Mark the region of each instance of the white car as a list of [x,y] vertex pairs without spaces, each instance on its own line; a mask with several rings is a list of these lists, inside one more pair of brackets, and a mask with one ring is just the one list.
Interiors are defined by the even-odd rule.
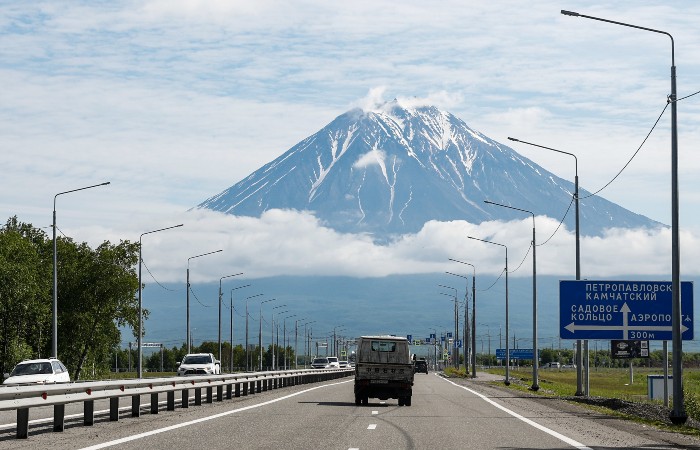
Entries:
[[177,376],[196,375],[204,375],[221,374],[220,361],[215,358],[212,353],[199,353],[197,354],[188,354],[183,358],[182,362],[177,363]]
[[67,369],[58,359],[52,358],[44,359],[27,360],[19,362],[10,374],[5,374],[6,379],[3,382],[4,385],[32,384],[61,383],[70,381],[70,377]]
[[312,361],[311,368],[316,369],[323,369],[328,367],[328,358],[322,357],[318,357],[320,358],[316,358]]
[[328,365],[325,367],[330,368],[340,368],[340,366],[338,358],[336,357],[329,356],[328,358],[327,356],[328,361]]

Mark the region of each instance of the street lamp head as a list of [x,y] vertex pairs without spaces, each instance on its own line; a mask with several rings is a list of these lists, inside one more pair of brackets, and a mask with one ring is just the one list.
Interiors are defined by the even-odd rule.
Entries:
[[516,138],[510,137],[509,137],[506,139],[516,142],[520,142],[520,140]]
[[236,273],[238,274],[233,274],[221,277],[220,280],[220,284],[221,284],[223,279],[238,276],[244,274],[242,273]]
[[450,275],[457,276],[463,278],[469,278],[463,275],[457,274],[447,271],[445,273]]
[[208,255],[220,252],[224,251],[222,250],[224,249],[220,249],[218,250],[190,257],[187,259],[188,265],[189,268],[189,261],[192,259]]
[[250,287],[251,285],[252,284],[247,284],[245,285],[239,286],[231,289],[231,291],[232,291],[243,288]]
[[561,10],[561,14],[569,16],[577,17],[581,15],[579,13],[565,10]]

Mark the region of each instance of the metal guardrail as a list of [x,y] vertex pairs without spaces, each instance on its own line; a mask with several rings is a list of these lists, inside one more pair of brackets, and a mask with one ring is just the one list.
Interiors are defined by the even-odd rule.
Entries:
[[65,404],[83,402],[83,423],[87,426],[94,425],[94,401],[99,400],[110,399],[110,421],[119,421],[119,402],[122,397],[131,397],[131,417],[139,417],[141,413],[141,395],[151,395],[150,414],[159,414],[158,396],[162,393],[166,393],[166,409],[170,411],[175,410],[175,392],[181,391],[180,407],[189,408],[189,390],[195,390],[194,405],[202,405],[202,389],[206,391],[206,403],[214,402],[214,388],[217,402],[238,397],[284,387],[325,381],[354,374],[354,369],[306,369],[300,370],[193,376],[77,382],[63,384],[2,386],[0,390],[0,411],[17,410],[16,438],[28,439],[29,417],[29,409],[37,407],[54,406],[53,431],[62,432],[65,427]]

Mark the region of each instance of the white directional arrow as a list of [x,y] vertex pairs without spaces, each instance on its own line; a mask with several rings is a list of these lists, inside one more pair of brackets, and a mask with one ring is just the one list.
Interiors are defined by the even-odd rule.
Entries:
[[[622,317],[623,321],[622,326],[612,325],[577,325],[573,322],[565,327],[564,328],[574,334],[576,330],[583,331],[622,331],[624,340],[629,339],[629,331],[672,331],[672,326],[662,326],[646,325],[630,326],[628,322],[628,315],[631,311],[626,302],[625,301],[620,309],[623,315]],[[681,334],[689,329],[681,324]]]

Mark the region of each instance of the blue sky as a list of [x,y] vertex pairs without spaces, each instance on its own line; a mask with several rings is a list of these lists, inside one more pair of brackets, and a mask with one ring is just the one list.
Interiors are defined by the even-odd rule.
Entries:
[[[475,252],[474,242],[464,242],[464,232],[513,242],[513,258],[525,257],[528,221],[509,224],[430,224],[423,232],[382,248],[361,236],[335,234],[304,213],[276,212],[259,219],[222,217],[208,212],[186,213],[188,209],[245,177],[350,108],[395,98],[434,104],[460,117],[471,127],[504,144],[510,136],[577,154],[582,187],[594,192],[611,180],[637,149],[664,108],[670,89],[670,40],[664,36],[559,14],[564,9],[667,31],[675,37],[679,97],[700,91],[700,4],[694,1],[519,2],[409,1],[299,2],[173,0],[82,2],[80,1],[0,2],[0,160],[2,164],[0,217],[13,216],[42,227],[50,226],[54,194],[110,180],[112,185],[57,198],[58,226],[65,235],[96,245],[103,240],[138,239],[140,233],[185,222],[183,229],[149,236],[143,257],[163,280],[180,282],[187,257],[223,247],[221,255],[196,261],[205,280],[217,280],[222,264],[255,276],[287,274],[336,274],[361,276],[444,270],[447,258]],[[670,108],[633,162],[601,196],[663,223],[670,223]],[[601,277],[633,273],[666,275],[670,274],[670,232],[617,231],[599,239],[588,238],[581,244],[587,275]],[[700,94],[679,102],[682,272],[691,276],[700,272],[700,155],[700,98]],[[542,251],[541,272],[565,275],[573,245],[571,233],[562,232]],[[513,143],[513,148],[560,176],[573,180],[573,163],[568,157]],[[552,233],[558,220],[537,218],[543,237]],[[498,271],[500,254],[484,255],[483,267]]]

